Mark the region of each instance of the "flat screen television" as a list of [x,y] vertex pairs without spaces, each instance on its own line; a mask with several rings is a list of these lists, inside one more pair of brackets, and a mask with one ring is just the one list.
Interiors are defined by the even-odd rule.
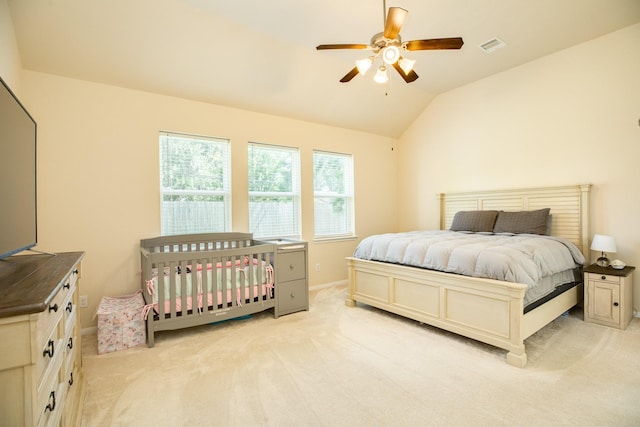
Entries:
[[36,157],[36,147],[37,125],[35,121],[4,81],[0,77],[0,238],[0,259],[34,247],[37,243]]

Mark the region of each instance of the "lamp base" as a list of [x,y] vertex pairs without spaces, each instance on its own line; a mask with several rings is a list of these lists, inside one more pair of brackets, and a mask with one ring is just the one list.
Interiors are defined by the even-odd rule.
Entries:
[[608,267],[610,264],[610,262],[608,258],[604,256],[600,257],[599,257],[596,262],[597,265],[603,267]]

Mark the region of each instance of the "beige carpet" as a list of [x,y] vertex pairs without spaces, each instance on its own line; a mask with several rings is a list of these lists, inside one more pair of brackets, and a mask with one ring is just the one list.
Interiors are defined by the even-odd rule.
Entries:
[[348,308],[344,304],[345,287],[324,289],[311,294],[311,310],[274,319],[269,311],[250,318],[184,330],[158,333],[153,350],[143,346],[97,356],[95,335],[84,336],[83,353],[86,388],[82,426],[432,426],[640,426],[640,319],[635,319],[625,332],[583,322],[579,310],[558,319],[526,341],[529,363],[523,370],[506,364],[504,351],[367,307]]

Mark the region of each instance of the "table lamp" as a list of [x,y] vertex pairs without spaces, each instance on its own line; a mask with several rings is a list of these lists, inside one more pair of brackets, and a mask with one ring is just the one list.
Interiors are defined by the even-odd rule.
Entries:
[[614,253],[617,251],[615,239],[614,237],[596,234],[595,234],[593,238],[592,243],[590,249],[596,251],[601,251],[601,256],[597,259],[596,264],[602,267],[608,267],[610,264],[609,260],[606,255],[606,252],[610,253]]

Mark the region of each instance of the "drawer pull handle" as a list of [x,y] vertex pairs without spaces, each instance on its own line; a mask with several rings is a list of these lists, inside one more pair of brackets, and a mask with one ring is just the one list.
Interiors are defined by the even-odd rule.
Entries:
[[43,352],[43,357],[49,356],[47,357],[53,358],[55,350],[54,348],[54,344],[55,344],[53,340],[49,340],[47,346],[47,347]]
[[73,306],[71,302],[68,302],[66,309],[66,312],[67,310],[70,314],[72,312]]
[[73,372],[71,372],[70,375],[70,379],[68,381],[69,386],[72,386],[74,381],[73,378]]
[[606,276],[604,275],[602,276],[601,277],[602,280],[606,280]]
[[293,264],[289,264],[291,265],[289,266],[292,271],[294,269],[294,265]]
[[292,292],[290,296],[292,297],[290,298],[295,298],[295,294]]
[[617,306],[618,308],[619,304],[618,302],[614,302],[613,304],[616,308]]
[[57,312],[58,308],[59,308],[57,304],[57,303],[52,306],[49,306],[49,312],[53,311],[56,312]]
[[73,274],[76,275],[80,272],[79,271],[78,269],[74,269]]
[[50,398],[50,403],[46,405],[45,411],[48,410],[52,412],[54,411],[56,406],[55,391],[53,391],[50,393],[49,400]]
[[71,349],[73,348],[73,337],[70,337],[67,345],[68,348]]
[[68,289],[70,289],[70,283],[67,282],[63,287],[63,288]]

